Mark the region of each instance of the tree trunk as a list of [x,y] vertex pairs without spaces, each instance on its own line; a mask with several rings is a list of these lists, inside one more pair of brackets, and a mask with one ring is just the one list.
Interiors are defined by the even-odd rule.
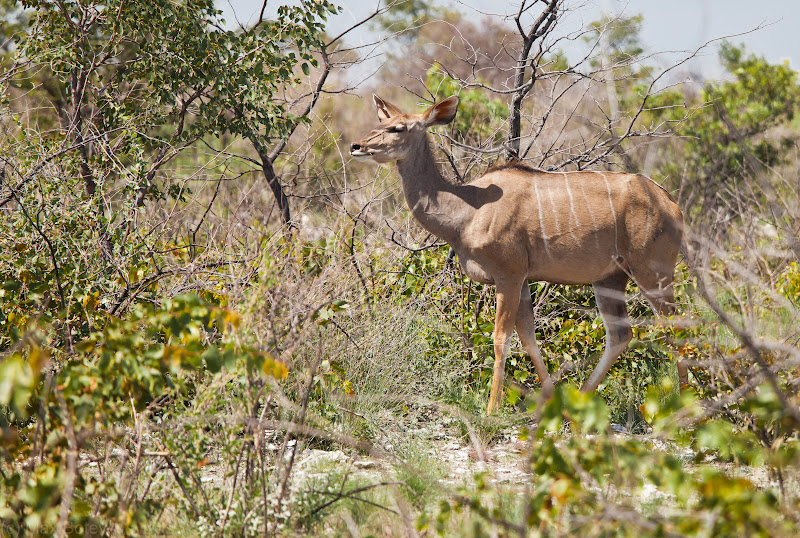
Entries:
[[69,128],[72,132],[72,138],[81,155],[80,164],[81,177],[83,181],[86,192],[89,197],[93,197],[96,191],[96,184],[89,164],[90,156],[90,148],[88,143],[84,140],[83,133],[83,110],[82,103],[88,75],[84,71],[78,72],[77,68],[71,72],[71,81],[72,113],[71,124]]
[[256,141],[252,141],[260,159],[263,173],[266,180],[275,198],[280,214],[281,221],[284,226],[291,226],[291,219],[289,202],[278,177],[276,175],[269,154],[264,146]]
[[[536,81],[536,65],[532,63],[530,57],[533,44],[548,32],[556,20],[562,0],[546,0],[547,5],[528,31],[523,30],[522,21],[523,12],[527,11],[525,2],[521,4],[519,12],[514,18],[522,40],[522,44],[516,60],[512,100],[509,107],[510,119],[509,133],[505,146],[508,160],[520,158],[522,102],[531,91]],[[531,79],[525,84],[525,76],[529,67],[532,72]]]

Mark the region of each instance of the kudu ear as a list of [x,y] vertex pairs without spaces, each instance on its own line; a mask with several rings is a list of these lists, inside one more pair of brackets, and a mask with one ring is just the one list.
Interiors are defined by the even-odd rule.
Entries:
[[379,121],[383,121],[397,115],[403,114],[401,110],[392,104],[388,102],[373,94],[373,100],[378,111]]
[[427,127],[438,125],[444,125],[450,123],[456,116],[459,100],[457,96],[451,96],[431,107],[423,113],[422,118],[423,124]]

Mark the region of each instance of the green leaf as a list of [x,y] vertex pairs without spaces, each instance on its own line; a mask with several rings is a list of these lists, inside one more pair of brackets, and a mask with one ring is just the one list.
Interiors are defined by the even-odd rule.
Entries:
[[201,357],[205,363],[209,371],[213,373],[217,373],[221,370],[222,366],[222,357],[217,347],[212,345],[201,355]]
[[32,396],[36,381],[36,376],[29,363],[21,356],[16,354],[0,362],[0,406],[8,406],[18,418],[28,417],[30,411],[28,404]]

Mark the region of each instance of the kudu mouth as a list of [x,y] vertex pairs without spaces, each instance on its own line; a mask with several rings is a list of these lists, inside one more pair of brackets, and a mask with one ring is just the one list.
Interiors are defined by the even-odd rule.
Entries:
[[366,150],[360,144],[356,142],[351,144],[350,151],[351,156],[358,158],[367,158],[372,156],[374,152]]

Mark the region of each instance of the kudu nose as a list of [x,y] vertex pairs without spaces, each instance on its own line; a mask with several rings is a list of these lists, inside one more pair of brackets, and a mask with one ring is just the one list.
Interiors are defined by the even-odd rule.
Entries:
[[361,149],[361,145],[357,143],[352,143],[350,149],[351,153],[357,151],[358,151]]

